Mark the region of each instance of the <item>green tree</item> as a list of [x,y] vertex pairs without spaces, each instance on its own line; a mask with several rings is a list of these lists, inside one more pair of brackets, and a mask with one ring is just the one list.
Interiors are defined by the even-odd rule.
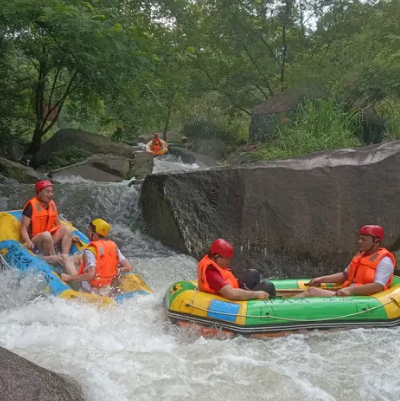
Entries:
[[132,28],[132,20],[126,26],[124,18],[119,16],[120,10],[97,2],[58,0],[50,2],[43,0],[18,0],[12,1],[0,0],[0,24],[3,37],[12,42],[12,46],[22,59],[28,62],[33,76],[31,98],[32,111],[35,117],[35,126],[29,151],[34,154],[40,147],[42,138],[54,126],[65,103],[73,93],[95,92],[101,95],[106,93],[110,96],[125,93],[127,89],[127,81],[131,83],[140,79],[141,71],[149,65],[150,59],[139,47],[140,37],[144,33]]

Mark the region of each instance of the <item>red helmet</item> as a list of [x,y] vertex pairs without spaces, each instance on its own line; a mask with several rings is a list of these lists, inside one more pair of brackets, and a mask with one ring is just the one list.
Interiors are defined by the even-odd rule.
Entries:
[[36,193],[39,193],[39,191],[45,188],[54,185],[48,180],[42,180],[38,182],[37,182],[35,186]]
[[210,253],[213,254],[218,254],[223,257],[231,259],[233,256],[233,248],[231,244],[225,240],[223,239],[216,239],[212,244],[210,248]]
[[381,243],[383,241],[384,233],[384,232],[382,227],[377,225],[365,225],[359,230],[359,234],[364,235],[369,235],[373,237],[378,237],[380,240]]

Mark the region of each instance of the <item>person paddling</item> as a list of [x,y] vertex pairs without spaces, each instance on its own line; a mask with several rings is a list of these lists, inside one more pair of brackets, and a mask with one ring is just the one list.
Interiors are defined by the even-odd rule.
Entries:
[[233,257],[233,248],[231,244],[223,239],[217,239],[212,244],[208,254],[203,257],[200,261],[197,268],[198,284],[200,291],[216,294],[220,295],[230,300],[241,300],[258,299],[265,300],[275,296],[275,287],[270,281],[260,281],[260,275],[258,271],[254,269],[248,269],[237,279],[229,268],[230,261]]
[[[394,255],[385,248],[381,248],[380,246],[384,236],[384,231],[382,227],[377,225],[365,225],[359,231],[358,245],[359,251],[353,258],[350,263],[343,272],[315,278],[310,281],[310,288],[304,292],[295,296],[296,298],[313,297],[329,297],[336,296],[372,295],[389,288],[393,279],[396,262]],[[315,287],[323,283],[330,283],[343,284],[341,289],[336,292],[318,288]]]

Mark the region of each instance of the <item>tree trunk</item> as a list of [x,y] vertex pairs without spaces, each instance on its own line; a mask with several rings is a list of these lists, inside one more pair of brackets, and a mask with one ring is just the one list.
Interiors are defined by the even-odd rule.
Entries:
[[41,141],[43,134],[44,136],[42,129],[39,127],[41,126],[36,126],[33,135],[31,142],[27,151],[27,154],[32,155],[33,155],[40,150],[41,145]]
[[163,133],[163,140],[167,142],[167,133],[169,125],[170,118],[172,109],[172,101],[171,101],[168,106],[167,114],[164,128]]

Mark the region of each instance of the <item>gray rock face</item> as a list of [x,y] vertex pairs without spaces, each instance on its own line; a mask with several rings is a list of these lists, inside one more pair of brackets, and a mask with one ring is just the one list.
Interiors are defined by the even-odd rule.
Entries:
[[153,159],[152,155],[142,152],[133,155],[133,160],[122,156],[110,155],[93,155],[83,162],[55,170],[49,173],[49,176],[56,179],[61,177],[70,176],[79,176],[83,178],[95,181],[112,182],[117,182],[129,179],[134,176],[142,180],[146,174],[151,174],[153,165]]
[[45,176],[37,172],[33,169],[16,162],[0,157],[0,174],[9,179],[4,182],[10,182],[10,179],[18,181],[20,183],[35,183],[40,180],[44,178]]
[[295,277],[339,271],[344,268],[356,251],[357,230],[364,224],[381,224],[387,233],[383,245],[392,250],[400,249],[400,140],[387,143],[360,148],[315,153],[305,157],[250,165],[171,174],[159,174],[146,177],[142,190],[141,201],[144,221],[149,234],[171,247],[199,258],[204,255],[213,240],[221,236],[232,242],[235,248],[234,266],[239,270],[250,267],[259,268],[270,276],[281,277],[289,276]]
[[221,140],[217,138],[208,139],[198,138],[193,139],[193,144],[191,150],[195,151],[194,152],[209,156],[216,159],[222,159],[226,157],[227,153],[227,147],[225,143]]
[[72,176],[79,176],[85,179],[96,181],[116,182],[121,181],[129,175],[130,165],[130,159],[121,156],[109,155],[95,155],[88,158],[86,161],[55,170],[49,173],[49,176],[56,179],[61,177]]
[[56,133],[47,141],[43,144],[39,152],[35,154],[32,163],[35,167],[47,163],[52,157],[52,153],[65,151],[68,147],[73,147],[88,151],[94,154],[109,154],[132,158],[132,149],[129,145],[113,142],[108,138],[102,135],[87,132],[73,129],[62,129]]
[[1,347],[0,348],[0,400],[9,401],[84,401],[81,391],[78,385],[71,380],[43,368]]

